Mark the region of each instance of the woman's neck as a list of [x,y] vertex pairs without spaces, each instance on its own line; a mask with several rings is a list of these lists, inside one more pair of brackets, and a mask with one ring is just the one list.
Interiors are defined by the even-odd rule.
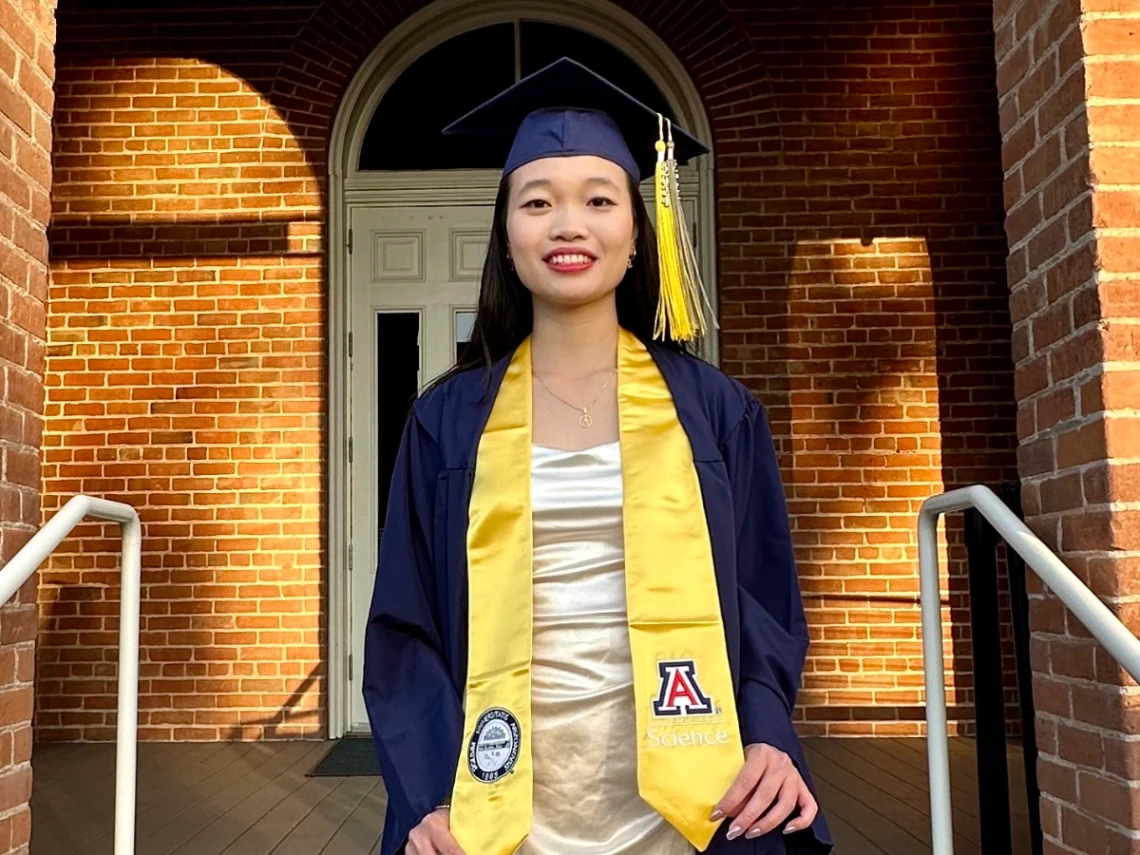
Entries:
[[532,359],[534,370],[542,376],[584,377],[600,372],[608,372],[615,366],[619,329],[615,304],[612,299],[570,309],[535,305],[532,341]]

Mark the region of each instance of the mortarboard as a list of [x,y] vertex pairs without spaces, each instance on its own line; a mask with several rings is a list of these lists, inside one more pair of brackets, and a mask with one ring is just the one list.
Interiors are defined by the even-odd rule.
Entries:
[[609,81],[574,60],[564,58],[528,76],[477,107],[445,128],[443,134],[514,137],[504,169],[504,176],[523,165],[543,158],[588,155],[604,158],[623,168],[637,183],[651,176],[655,178],[656,226],[661,286],[654,336],[687,342],[705,333],[706,324],[701,302],[707,305],[683,213],[677,179],[677,166],[709,151],[703,143]]
[[[514,84],[443,129],[445,134],[515,137],[504,170],[507,174],[525,163],[549,156],[596,155],[618,164],[638,181],[653,177],[657,156],[654,146],[659,138],[658,113],[582,64],[565,57]],[[709,149],[674,123],[672,129],[676,161],[682,165]]]

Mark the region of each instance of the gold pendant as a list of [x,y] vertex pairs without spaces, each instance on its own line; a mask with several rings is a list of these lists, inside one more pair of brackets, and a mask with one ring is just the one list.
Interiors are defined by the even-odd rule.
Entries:
[[583,412],[579,419],[580,426],[584,428],[588,428],[592,426],[593,420],[591,416],[587,413]]

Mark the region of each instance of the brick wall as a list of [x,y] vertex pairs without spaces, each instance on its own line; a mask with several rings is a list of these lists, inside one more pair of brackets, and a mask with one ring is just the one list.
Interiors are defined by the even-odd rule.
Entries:
[[[764,379],[788,384],[786,406],[773,407],[773,420],[784,425],[790,457],[790,501],[813,640],[802,710],[807,728],[837,734],[865,732],[867,719],[878,719],[874,732],[895,735],[917,733],[921,716],[922,652],[917,617],[914,515],[921,500],[943,488],[941,419],[936,359],[937,329],[931,267],[926,241],[918,234],[864,242],[840,238],[797,242],[788,292],[789,322],[774,343],[802,364],[802,371]],[[963,607],[962,593],[952,592],[957,608]],[[962,617],[945,609],[944,621]],[[781,400],[773,389],[765,397]]]
[[[0,565],[6,563],[24,545],[40,521],[40,442],[42,437],[45,305],[48,279],[46,228],[49,212],[52,89],[55,33],[54,0],[34,0],[20,3],[0,0]],[[37,579],[33,577],[0,611],[0,853],[27,853],[30,834],[30,813],[33,690]]]
[[[1098,0],[1035,3],[1002,1],[995,6],[1010,261],[1023,498],[1034,529],[1136,631],[1136,569],[1140,564],[1140,521],[1133,507],[1138,498],[1135,460],[1140,434],[1136,411],[1139,349],[1135,335],[1140,277],[1140,162],[1135,145],[1140,141],[1140,11],[1135,4]],[[1135,686],[1093,642],[1075,619],[1039,584],[1030,586],[1043,822],[1047,852],[1131,851],[1140,814],[1132,781],[1140,777]]]
[[[312,168],[275,111],[253,83],[208,62],[160,57],[125,58],[61,59],[56,135],[44,481],[49,510],[78,491],[126,500],[138,509],[144,528],[140,738],[182,740],[284,737],[318,733],[323,676],[321,628],[321,534],[324,345],[319,191]],[[40,738],[113,739],[115,684],[113,663],[119,592],[113,557],[76,540],[49,564],[41,588],[42,636],[37,716]]]
[[[325,295],[321,239],[327,142],[337,102],[357,66],[404,13],[389,5],[348,0],[211,9],[207,25],[195,3],[168,3],[160,10],[67,0],[62,8],[45,480],[49,506],[80,488],[131,501],[144,519],[143,734],[155,739],[275,736],[319,730],[324,688],[322,621]],[[782,450],[815,645],[805,678],[805,732],[919,732],[921,663],[913,514],[922,498],[947,485],[1012,478],[1014,435],[990,5],[980,0],[935,8],[912,0],[868,3],[662,3],[635,10],[680,55],[706,102],[716,135],[724,366],[754,388],[770,407]],[[118,599],[109,556],[85,549],[53,562],[44,584],[39,724],[45,738],[109,738],[114,687],[110,630]],[[970,718],[970,654],[959,536],[951,530],[946,620],[954,718]]]
[[[801,711],[805,733],[922,733],[922,674],[915,514],[924,497],[975,482],[993,485],[1016,478],[999,154],[989,2],[926,5],[887,2],[814,4],[746,3],[736,12],[759,58],[751,83],[738,79],[710,87],[710,108],[718,133],[725,369],[747,381],[769,405],[784,452],[801,574],[813,639]],[[951,720],[972,718],[971,659],[966,571],[959,518],[951,518],[944,578],[948,699]],[[1016,731],[1012,646],[1006,631],[1007,717]],[[1003,595],[1003,620],[1009,627],[1007,597]]]

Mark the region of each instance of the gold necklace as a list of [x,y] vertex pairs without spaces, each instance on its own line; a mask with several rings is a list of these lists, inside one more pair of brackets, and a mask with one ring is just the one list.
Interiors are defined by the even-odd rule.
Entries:
[[589,411],[597,402],[608,386],[613,377],[616,373],[616,369],[611,371],[601,389],[587,407],[580,407],[567,401],[552,390],[542,377],[536,373],[534,375],[544,387],[548,393],[559,401],[577,411],[582,412],[578,420],[581,428],[588,428],[592,426],[593,422],[593,418],[589,415]]

